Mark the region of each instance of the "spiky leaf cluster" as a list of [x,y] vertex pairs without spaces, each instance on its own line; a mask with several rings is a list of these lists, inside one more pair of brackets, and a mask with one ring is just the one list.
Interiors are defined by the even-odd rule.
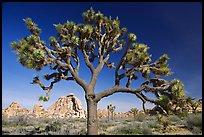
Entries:
[[135,34],[134,33],[130,33],[129,32],[128,37],[131,41],[136,41],[136,37],[137,38]]
[[176,98],[184,98],[185,94],[184,86],[182,82],[180,80],[176,80],[176,84],[175,84],[171,87],[171,91]]
[[154,68],[150,68],[151,72],[152,72],[157,75],[161,75],[168,76],[172,74],[171,69],[170,71],[170,67],[169,69],[167,62],[168,63],[169,58],[167,54],[163,54],[154,64],[155,64],[155,67]]
[[164,108],[167,108],[170,101],[168,97],[164,95],[163,95],[159,97],[158,104]]
[[30,36],[21,40],[17,42],[12,42],[11,45],[12,49],[17,53],[18,57],[18,61],[24,66],[30,69],[32,69],[41,70],[41,69],[45,64],[45,53],[41,48],[37,49],[35,45],[36,42],[39,42],[39,37],[34,35],[30,35]]
[[49,100],[49,96],[40,96],[39,99],[39,101],[44,101],[45,102]]
[[137,72],[141,72],[143,77],[147,79],[149,79],[148,73],[149,75],[150,71],[150,67],[148,65],[148,63],[152,62],[151,61],[151,55],[146,51],[150,48],[146,45],[141,43],[133,43],[132,46],[127,53],[125,59],[123,66],[123,69],[125,69],[128,67],[126,66],[131,66],[135,68],[130,71],[129,70],[129,75],[131,75],[133,79],[137,79],[137,75],[133,74],[137,71]]
[[37,36],[41,33],[41,29],[37,27],[39,26],[37,24],[33,22],[31,18],[25,18],[27,19],[23,19],[27,27],[30,31],[32,34]]
[[[101,11],[95,12],[92,7],[90,9],[83,13],[82,15],[86,24],[78,23],[80,24],[75,24],[75,23],[71,21],[67,21],[66,23],[62,24],[59,23],[54,25],[57,31],[57,35],[58,41],[53,37],[50,37],[50,46],[53,46],[55,50],[62,52],[61,48],[64,47],[69,47],[69,49],[63,51],[65,55],[66,54],[70,51],[73,53],[76,47],[80,50],[84,50],[87,55],[90,62],[93,62],[95,58],[100,58],[100,56],[104,56],[107,53],[113,52],[114,53],[120,50],[121,50],[125,43],[124,39],[119,39],[124,36],[127,31],[127,29],[123,27],[124,28],[120,28],[120,22],[117,17],[116,19],[109,18],[99,12]],[[131,33],[129,35],[129,39],[133,40],[137,39],[136,38],[135,34]],[[113,64],[113,62],[109,63],[104,64],[109,68],[113,68]],[[59,45],[62,44],[62,46]]]
[[[169,88],[169,92],[171,93],[170,96],[167,96],[163,95],[159,97],[159,101],[158,102],[166,111],[170,112],[174,112],[175,108],[173,107],[179,107],[183,109],[185,109],[185,92],[183,84],[180,80],[174,79],[170,82],[175,82],[175,84]],[[181,112],[177,112],[175,113],[179,113]]]
[[126,56],[126,60],[127,64],[132,65],[140,66],[141,65],[149,63],[151,61],[151,57],[147,52],[147,50],[150,48],[146,46],[148,45],[137,43],[133,43],[132,46],[133,48],[130,50],[129,51]]

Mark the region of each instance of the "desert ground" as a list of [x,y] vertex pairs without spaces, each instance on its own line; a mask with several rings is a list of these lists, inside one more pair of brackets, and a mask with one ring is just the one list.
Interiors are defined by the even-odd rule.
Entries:
[[[130,117],[124,118],[116,117],[112,119],[103,118],[99,118],[98,125],[99,123],[99,134],[102,135],[202,135],[202,113],[190,113],[186,116],[169,115],[164,117],[168,124],[166,129],[163,124],[159,122],[157,114],[152,116],[145,114],[139,114],[135,117]],[[22,116],[9,117],[11,118],[2,117],[2,134],[5,135],[86,135],[86,119],[82,118],[60,118],[56,119],[46,118],[34,118]]]

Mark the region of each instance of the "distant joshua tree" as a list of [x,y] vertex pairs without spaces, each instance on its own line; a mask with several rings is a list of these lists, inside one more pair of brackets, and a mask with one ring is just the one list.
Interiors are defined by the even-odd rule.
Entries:
[[134,117],[134,120],[136,118],[136,114],[140,111],[136,108],[131,108],[130,113],[132,113]]
[[[97,105],[99,101],[103,98],[119,92],[132,94],[142,100],[143,106],[147,101],[156,104],[160,104],[168,111],[169,103],[177,98],[178,93],[184,93],[184,88],[178,88],[179,85],[182,85],[181,81],[175,79],[171,81],[163,80],[164,76],[168,76],[172,73],[168,65],[169,58],[166,53],[162,55],[158,59],[153,61],[151,55],[147,52],[149,48],[146,44],[136,42],[137,38],[134,33],[129,33],[125,39],[124,37],[127,31],[126,27],[121,27],[118,17],[114,18],[105,16],[100,12],[95,12],[92,8],[82,14],[85,24],[76,24],[72,21],[68,21],[63,24],[53,24],[57,31],[57,35],[49,37],[49,45],[42,40],[40,36],[41,30],[36,23],[33,22],[31,18],[24,19],[25,23],[31,33],[32,34],[16,42],[11,42],[12,49],[18,54],[18,60],[21,64],[29,69],[33,69],[40,71],[45,66],[49,66],[51,74],[49,72],[43,76],[46,80],[51,82],[49,86],[45,86],[40,79],[38,75],[34,77],[32,84],[38,84],[42,89],[46,91],[46,96],[42,96],[38,99],[45,101],[48,101],[50,97],[50,92],[54,85],[62,80],[70,81],[74,81],[81,86],[84,91],[87,105],[87,133],[94,135],[98,134],[98,128]],[[112,87],[110,87],[103,91],[97,93],[95,88],[98,76],[101,71],[105,67],[111,69],[115,69],[114,83]],[[84,68],[80,69],[80,65],[83,60],[91,73],[89,82],[82,79],[80,71],[86,69]],[[131,85],[132,81],[137,80],[140,73],[144,80],[137,88]],[[109,60],[113,54],[117,54],[119,52],[123,51],[122,57],[118,56],[119,61],[114,63]],[[154,94],[157,98],[149,98],[142,92],[148,92]],[[120,85],[122,81],[126,82],[125,86]],[[110,77],[104,76],[104,77],[108,78]]]
[[[112,105],[112,104],[110,104],[107,106],[107,110],[108,110],[108,121],[109,121],[110,113],[111,113],[111,119],[113,120],[113,117],[114,117],[114,112],[116,108],[115,106]],[[110,113],[109,112],[110,112]]]

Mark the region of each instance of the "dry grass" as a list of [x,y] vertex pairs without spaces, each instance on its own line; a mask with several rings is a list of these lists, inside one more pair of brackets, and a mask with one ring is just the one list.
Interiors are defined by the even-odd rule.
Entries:
[[[106,118],[99,119],[99,134],[106,135],[140,135],[169,134],[173,133],[178,132],[178,134],[202,134],[202,114],[190,114],[185,118],[180,118],[177,116],[171,115],[164,118],[170,123],[166,130],[164,130],[161,124],[157,121],[157,116],[139,115],[135,118],[116,118],[113,120],[108,121]],[[18,117],[8,118],[2,117],[2,134],[4,135],[8,134],[9,135],[86,135],[86,119],[80,119],[76,118],[68,119],[61,119],[39,118],[31,118],[20,116]],[[184,133],[179,133],[182,129]]]

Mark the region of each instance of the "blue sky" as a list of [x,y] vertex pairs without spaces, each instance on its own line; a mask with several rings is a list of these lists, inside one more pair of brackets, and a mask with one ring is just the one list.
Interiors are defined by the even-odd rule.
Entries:
[[[154,2],[146,2],[142,3],[134,2],[114,2],[102,2],[93,3],[87,2],[79,2],[55,3],[51,2],[47,3],[39,2],[16,3],[4,2],[2,5],[2,107],[4,108],[9,105],[12,101],[16,101],[20,103],[22,107],[33,108],[34,104],[38,103],[43,104],[45,108],[46,108],[55,102],[60,96],[64,96],[70,93],[74,93],[82,102],[84,110],[86,108],[86,104],[83,89],[73,82],[63,81],[55,85],[52,91],[50,101],[46,102],[39,102],[38,97],[46,93],[37,85],[28,84],[32,81],[34,75],[44,74],[48,69],[43,69],[42,72],[27,69],[17,62],[17,57],[11,49],[9,44],[13,41],[19,40],[24,37],[29,35],[29,32],[26,28],[22,19],[29,17],[33,19],[33,21],[37,23],[42,30],[41,39],[45,40],[48,43],[49,36],[57,34],[52,24],[63,23],[68,20],[77,23],[83,23],[82,13],[92,7],[96,11],[100,11],[105,15],[114,18],[118,16],[121,23],[121,27],[126,27],[128,31],[136,34],[138,42],[147,44],[150,48],[148,53],[152,54],[153,60],[157,59],[165,52],[170,58],[169,64],[174,74],[166,78],[169,80],[176,78],[182,80],[185,86],[186,94],[198,98],[202,98],[202,12],[202,4],[198,2],[181,2],[171,3],[167,2],[163,3]],[[118,93],[101,100],[98,105],[98,108],[105,109],[108,103],[115,104],[117,112],[124,111],[122,112],[128,111],[133,107],[141,108],[142,105],[140,100],[133,95]],[[112,87],[114,83],[114,70],[106,69],[104,68],[99,76],[97,85],[96,86],[96,92]],[[85,80],[89,81],[90,75],[89,69],[84,67],[83,63],[79,73],[79,75]],[[117,56],[115,55],[109,59],[113,61],[118,62],[122,53],[121,51]],[[132,84],[136,87],[138,87],[142,80],[140,79]],[[147,104],[147,107],[151,107],[151,104]]]

